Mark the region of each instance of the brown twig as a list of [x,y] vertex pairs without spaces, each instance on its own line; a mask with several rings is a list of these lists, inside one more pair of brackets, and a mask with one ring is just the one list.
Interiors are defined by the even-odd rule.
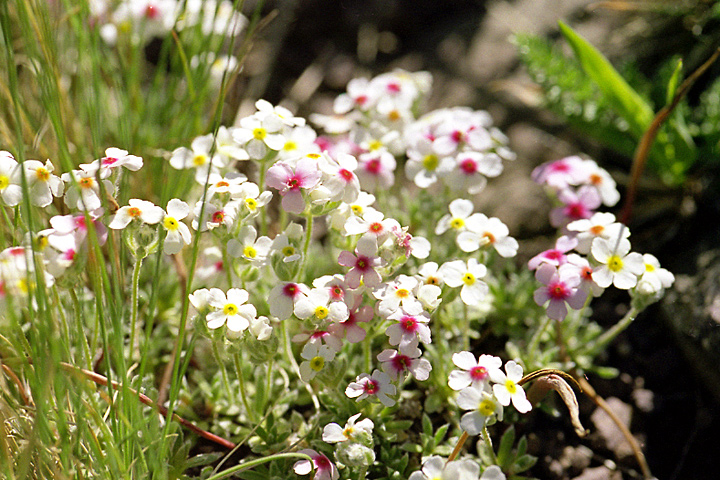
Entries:
[[[200,428],[192,423],[173,413],[172,419],[202,437],[228,449],[233,449],[236,445],[228,440]],[[120,390],[123,386],[114,381],[108,382],[107,378],[94,372],[85,369],[79,368],[61,361],[60,365],[66,370],[76,374],[80,374],[86,378],[100,385],[107,386],[110,384],[114,390]],[[138,397],[140,402],[155,409],[162,415],[167,416],[168,412],[167,408],[154,402],[154,401],[142,393],[128,387],[127,390]]]
[[636,195],[640,177],[646,163],[652,146],[660,128],[664,122],[669,116],[699,77],[714,63],[720,54],[720,48],[718,48],[712,56],[688,77],[680,86],[671,102],[660,110],[655,117],[642,137],[634,156],[631,172],[630,182],[626,194],[626,199],[619,218],[621,223],[627,225],[630,219],[632,212],[632,208]]
[[28,406],[33,405],[28,395],[22,382],[19,378],[10,367],[3,363],[2,368],[5,373],[15,384],[22,399],[24,405]]

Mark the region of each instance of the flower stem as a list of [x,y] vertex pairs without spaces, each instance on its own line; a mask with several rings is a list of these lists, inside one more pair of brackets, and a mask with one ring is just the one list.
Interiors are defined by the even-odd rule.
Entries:
[[306,217],[305,240],[303,247],[303,254],[299,271],[300,278],[303,278],[305,270],[307,263],[307,256],[309,249],[310,244],[312,237],[314,218],[312,214],[308,213]]
[[240,352],[235,352],[233,359],[236,372],[239,382],[242,401],[247,413],[249,419],[255,424],[255,417],[254,413],[251,409],[248,401],[243,372],[241,363],[240,358]]
[[221,371],[222,376],[227,395],[230,401],[233,397],[229,382],[226,368],[224,363],[221,358],[218,346],[218,340],[212,339],[211,341],[213,354],[218,364]]
[[137,257],[133,269],[131,300],[131,324],[129,350],[129,357],[131,361],[135,355],[136,327],[138,314],[139,292],[140,271],[143,259],[142,257]]
[[543,334],[546,330],[552,319],[550,317],[546,316],[542,323],[535,332],[532,337],[528,344],[527,351],[528,358],[534,359],[537,347]]
[[636,308],[632,307],[619,322],[598,337],[596,339],[588,348],[588,354],[595,355],[606,348],[612,341],[630,325],[637,315],[639,313]]
[[[291,364],[298,378],[300,378],[300,371],[299,366],[292,352],[289,333],[289,322],[284,320],[282,330],[284,347],[287,359]],[[312,399],[316,411],[320,411],[320,406],[319,399],[309,383],[305,383],[303,382]]]
[[463,431],[463,432],[447,461],[448,463],[454,460],[458,455],[464,444],[468,438],[469,436],[467,432]]
[[489,433],[486,425],[484,425],[481,435],[491,457],[493,464],[497,464],[497,459]]
[[232,276],[233,266],[231,263],[227,250],[226,244],[222,247],[223,269],[225,270],[227,283],[228,283],[228,288],[233,288]]

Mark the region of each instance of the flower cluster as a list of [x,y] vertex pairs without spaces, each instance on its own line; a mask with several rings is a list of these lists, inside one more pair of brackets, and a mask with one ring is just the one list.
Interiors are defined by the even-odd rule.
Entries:
[[630,231],[626,226],[618,222],[612,213],[595,211],[602,203],[610,207],[618,202],[619,195],[612,177],[592,160],[586,160],[573,156],[541,165],[534,170],[532,175],[536,182],[543,184],[555,195],[562,205],[552,210],[550,214],[552,225],[561,228],[562,235],[557,239],[555,247],[540,253],[527,263],[542,286],[535,291],[534,298],[537,305],[546,306],[548,317],[558,320],[564,319],[568,313],[568,307],[580,311],[590,298],[599,296],[610,285],[629,291],[635,300],[642,305],[659,298],[674,281],[673,275],[661,267],[654,255],[631,252]]

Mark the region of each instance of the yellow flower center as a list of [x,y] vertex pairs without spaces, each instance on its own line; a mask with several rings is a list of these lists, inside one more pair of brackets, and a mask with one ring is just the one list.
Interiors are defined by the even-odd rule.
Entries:
[[284,144],[283,149],[285,151],[293,151],[297,149],[297,145],[296,142],[292,141],[288,141]]
[[45,249],[49,243],[48,237],[44,236],[39,236],[36,240],[36,248],[41,251]]
[[88,189],[93,187],[94,185],[94,179],[91,177],[82,177],[78,182],[78,183],[81,188]]
[[325,319],[328,315],[329,314],[329,310],[327,307],[323,306],[319,306],[315,308],[315,312],[314,312],[316,317],[321,320]]
[[387,115],[388,120],[393,121],[393,122],[399,120],[401,117],[401,115],[399,111],[397,110],[391,110]]
[[607,265],[610,270],[614,272],[618,272],[622,270],[623,266],[623,261],[621,257],[617,255],[612,255],[608,260]]
[[243,251],[243,255],[248,258],[255,258],[257,255],[257,251],[252,245],[248,245],[244,247]]
[[464,219],[460,218],[453,218],[450,223],[450,226],[454,229],[459,229],[464,227],[465,223]]
[[321,157],[321,155],[317,153],[309,153],[305,156],[308,158],[313,159],[317,159]]
[[490,399],[484,398],[480,403],[478,407],[480,414],[487,417],[494,413],[495,409],[494,403]]
[[167,216],[166,216],[163,221],[163,225],[167,230],[171,231],[175,231],[178,229],[179,225],[178,221],[173,217]]
[[0,175],[0,190],[2,190],[6,189],[9,185],[9,179],[8,177],[4,175]]
[[508,392],[512,395],[516,393],[518,388],[516,383],[512,380],[510,379],[506,379],[505,384],[505,386]]
[[253,135],[254,139],[259,140],[263,140],[267,135],[267,131],[263,128],[255,128],[253,131]]
[[245,203],[248,209],[254,212],[257,207],[257,201],[253,198],[247,198],[246,200],[245,198]]
[[654,272],[655,270],[655,266],[647,263],[646,262],[645,267],[646,272]]
[[440,283],[440,281],[438,277],[431,276],[426,279],[425,284],[432,285],[439,285]]
[[368,148],[370,151],[374,151],[379,149],[384,145],[378,140],[374,140],[370,142],[369,141]]
[[207,163],[207,156],[203,154],[196,154],[193,158],[193,164],[198,167],[203,165]]
[[351,209],[354,214],[359,216],[360,215],[363,213],[363,207],[359,205],[353,205],[352,204]]
[[323,357],[319,356],[318,356],[311,358],[310,362],[310,366],[314,371],[318,372],[323,369],[325,361]]
[[472,285],[476,282],[476,278],[472,273],[468,272],[463,275],[462,280],[465,285]]
[[436,155],[432,154],[428,154],[423,158],[422,163],[425,170],[434,171],[438,167],[439,163],[439,159]]
[[288,257],[294,254],[295,252],[295,248],[289,245],[287,246],[286,246],[281,250],[284,256]]
[[396,296],[400,298],[407,298],[410,294],[410,293],[407,289],[401,288],[396,291]]
[[225,305],[223,309],[223,313],[228,316],[232,316],[238,313],[238,308],[235,304],[229,303]]
[[36,169],[36,176],[39,181],[46,182],[48,181],[50,177],[50,173],[47,169],[43,167],[40,167]]
[[352,436],[354,432],[354,428],[352,427],[348,427],[344,429],[342,433],[348,439],[350,439]]

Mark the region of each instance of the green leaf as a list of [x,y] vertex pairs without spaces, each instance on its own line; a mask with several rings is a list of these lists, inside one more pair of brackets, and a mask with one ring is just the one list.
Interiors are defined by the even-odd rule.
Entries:
[[422,420],[423,433],[428,436],[432,436],[433,430],[432,422],[429,416],[425,413],[423,413]]
[[606,58],[586,40],[563,22],[559,22],[560,31],[571,46],[584,71],[593,80],[612,103],[618,114],[622,116],[628,123],[631,131],[639,138],[645,131],[651,122],[654,116],[653,110],[650,106],[624,79],[614,68]]
[[527,470],[533,466],[537,462],[537,458],[533,456],[526,454],[527,455],[520,456],[514,463],[511,470],[515,473],[520,473]]
[[502,435],[497,454],[497,460],[500,467],[506,470],[512,460],[512,449],[515,439],[515,430],[512,424]]
[[682,59],[678,59],[677,64],[668,82],[667,92],[666,99],[666,104],[670,104],[675,96],[676,94],[679,81],[682,71],[683,63]]
[[439,428],[435,434],[434,441],[436,445],[442,442],[449,428],[449,424],[445,424]]

